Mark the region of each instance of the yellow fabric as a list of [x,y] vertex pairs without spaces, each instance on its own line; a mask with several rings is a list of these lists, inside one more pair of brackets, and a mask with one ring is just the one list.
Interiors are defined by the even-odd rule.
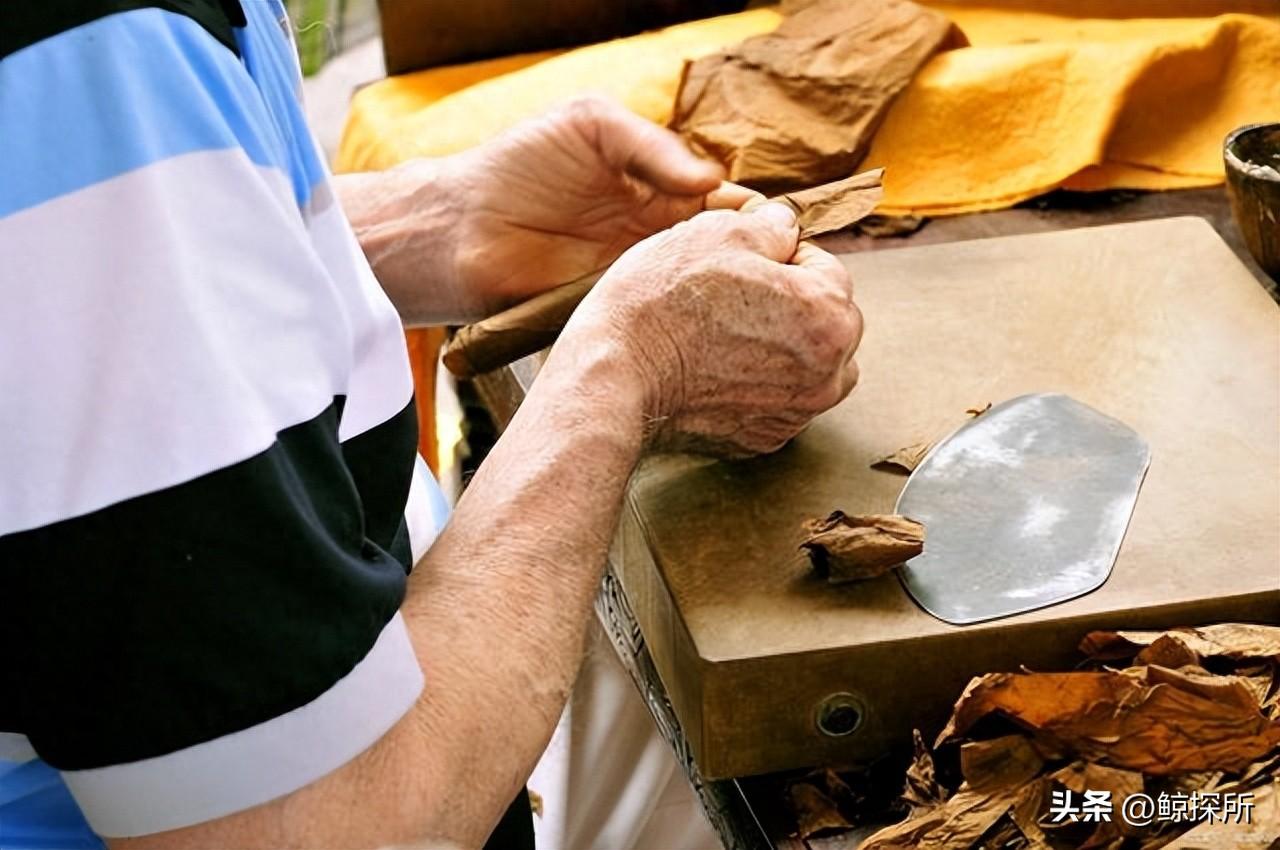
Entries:
[[335,169],[342,172],[386,169],[412,156],[440,155],[455,151],[439,148],[433,151],[415,147],[425,141],[416,138],[407,127],[416,120],[421,123],[428,108],[443,98],[487,80],[521,70],[558,54],[552,51],[514,56],[441,68],[386,78],[357,92],[350,108],[335,161]]
[[778,12],[768,8],[672,26],[658,31],[584,47],[550,58],[545,53],[416,72],[370,85],[356,94],[335,163],[339,171],[374,170],[389,167],[409,157],[446,155],[474,146],[517,122],[583,92],[600,92],[614,97],[639,114],[663,124],[669,120],[683,62],[775,28],[780,20]]
[[[953,17],[973,46],[937,55],[895,102],[874,141],[864,165],[887,167],[883,212],[939,215],[1003,207],[1060,186],[1085,190],[1120,188],[1162,189],[1209,185],[1223,180],[1220,147],[1226,132],[1245,123],[1280,120],[1280,17],[1233,13],[1208,17],[1107,19],[930,0],[929,4]],[[465,149],[573,94],[594,89],[614,95],[638,113],[662,124],[668,120],[683,61],[772,29],[780,19],[773,9],[759,9],[578,49],[560,55],[536,54],[417,73],[376,83],[357,94],[338,158],[339,170],[380,169],[415,155],[442,155]],[[1197,12],[1240,7],[1239,3],[1196,0]],[[1098,10],[1082,0],[1075,5],[1058,3],[1051,8]]]
[[1217,184],[1223,180],[1221,141],[1232,128],[1248,123],[1280,119],[1280,21],[1253,15],[1228,14],[1210,18],[1172,18],[1128,20],[1080,19],[1006,10],[945,7],[974,46],[935,57],[896,102],[874,140],[865,165],[886,167],[884,212],[938,215],[1004,207],[1060,186],[1090,190],[1117,188],[1164,189]]

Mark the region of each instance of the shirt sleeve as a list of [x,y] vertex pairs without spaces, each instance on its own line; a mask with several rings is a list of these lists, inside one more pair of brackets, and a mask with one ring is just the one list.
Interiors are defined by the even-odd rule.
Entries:
[[371,344],[351,303],[360,286],[338,279],[315,246],[303,206],[333,205],[323,185],[302,180],[278,116],[239,55],[198,20],[165,8],[133,9],[92,19],[8,53],[0,62],[0,260],[4,265],[0,333],[0,689],[0,732],[18,733],[61,774],[93,827],[104,836],[138,836],[207,821],[282,796],[336,769],[378,740],[415,703],[423,678],[399,611],[409,566],[402,519],[415,459],[416,427],[406,364],[386,381],[393,405],[349,436],[353,365]]

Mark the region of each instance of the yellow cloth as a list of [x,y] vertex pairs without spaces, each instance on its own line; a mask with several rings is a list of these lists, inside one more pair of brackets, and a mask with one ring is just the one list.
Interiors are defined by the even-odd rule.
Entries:
[[1253,15],[1227,14],[1215,17],[1120,20],[1067,18],[1033,13],[947,6],[946,10],[970,39],[973,47],[936,56],[897,100],[875,138],[865,165],[887,167],[883,211],[946,214],[1003,207],[1060,186],[1089,190],[1115,188],[1159,189],[1218,184],[1224,178],[1220,146],[1228,131],[1242,124],[1280,119],[1280,21]]
[[[937,55],[895,102],[874,141],[864,165],[887,167],[883,212],[939,215],[1003,207],[1060,186],[1088,190],[1119,188],[1162,189],[1215,184],[1222,181],[1221,141],[1229,130],[1246,123],[1280,120],[1280,17],[1233,13],[1207,17],[1123,19],[1091,18],[933,0],[929,4],[953,17],[973,46]],[[376,83],[357,94],[338,156],[339,170],[382,169],[414,155],[444,155],[475,145],[510,125],[580,91],[605,91],[655,122],[668,120],[683,61],[772,29],[779,19],[774,9],[761,9],[678,26],[554,55],[538,54],[426,71]],[[1197,0],[1197,11],[1241,7],[1236,3]],[[1051,7],[1095,10],[1083,2]]]
[[354,97],[335,165],[341,171],[384,169],[413,156],[439,156],[456,152],[480,143],[522,119],[536,115],[577,94],[596,91],[614,97],[639,114],[662,124],[669,120],[684,60],[698,57],[776,27],[781,16],[770,8],[692,22],[648,33],[576,49],[560,55],[534,54],[427,70],[388,79],[363,88]]

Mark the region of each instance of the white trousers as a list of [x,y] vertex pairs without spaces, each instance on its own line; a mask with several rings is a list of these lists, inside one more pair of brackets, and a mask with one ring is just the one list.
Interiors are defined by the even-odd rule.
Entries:
[[669,745],[659,736],[642,697],[618,659],[604,631],[593,616],[583,666],[552,739],[529,781],[529,789],[542,797],[543,814],[535,819],[538,850],[720,850],[721,846]]

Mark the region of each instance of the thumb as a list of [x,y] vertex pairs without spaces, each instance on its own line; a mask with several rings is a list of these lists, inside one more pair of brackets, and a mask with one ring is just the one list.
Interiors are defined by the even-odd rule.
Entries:
[[613,101],[598,97],[579,101],[578,114],[596,148],[606,163],[666,194],[689,196],[704,195],[718,189],[724,171],[719,165],[694,154],[675,133],[640,117]]
[[705,196],[703,206],[706,210],[726,209],[747,211],[766,200],[765,196],[758,192],[737,184],[726,181],[721,183],[719,187]]
[[739,215],[738,220],[747,230],[752,247],[766,257],[780,263],[788,263],[794,256],[798,246],[799,232],[795,211],[787,205],[779,202],[765,202],[749,206],[749,211]]

